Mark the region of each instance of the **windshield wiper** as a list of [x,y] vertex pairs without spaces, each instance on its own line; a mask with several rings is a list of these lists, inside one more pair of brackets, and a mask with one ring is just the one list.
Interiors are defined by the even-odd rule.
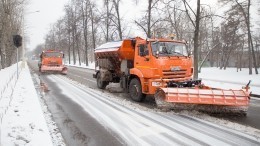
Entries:
[[170,58],[170,54],[171,54],[164,45],[162,52],[162,53]]
[[182,54],[183,53],[177,52],[172,52],[174,53],[182,56],[186,56]]

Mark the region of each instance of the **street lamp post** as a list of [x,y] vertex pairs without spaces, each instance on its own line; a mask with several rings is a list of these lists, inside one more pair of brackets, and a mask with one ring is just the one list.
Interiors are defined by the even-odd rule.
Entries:
[[24,42],[25,39],[24,34],[25,24],[24,20],[24,16],[23,15],[22,22],[23,24],[22,25],[23,29],[22,27],[22,36],[24,37],[22,45],[22,65],[21,65],[23,69],[25,66],[25,50],[24,46],[25,40]]
[[[22,36],[24,37],[22,45],[22,68],[26,67],[25,66],[25,21],[24,17],[26,16],[23,16],[22,21],[23,21],[22,24],[23,22],[22,26],[23,24],[22,28],[23,26],[22,31]],[[36,11],[25,13],[27,14],[31,14],[41,12],[38,10]]]

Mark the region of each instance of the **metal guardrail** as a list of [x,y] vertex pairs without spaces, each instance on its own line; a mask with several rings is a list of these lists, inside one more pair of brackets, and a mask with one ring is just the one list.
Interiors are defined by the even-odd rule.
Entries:
[[250,94],[251,97],[255,97],[260,98],[260,95],[256,94]]
[[[17,72],[16,70],[12,70],[14,71],[10,73],[9,76],[5,77],[5,84],[1,84],[4,85],[0,87],[0,126],[2,123],[3,118],[7,111],[11,103],[12,102],[14,89],[16,85],[18,79]],[[19,75],[21,71],[21,65],[19,64],[20,67],[18,71]],[[10,67],[15,67],[14,65]]]

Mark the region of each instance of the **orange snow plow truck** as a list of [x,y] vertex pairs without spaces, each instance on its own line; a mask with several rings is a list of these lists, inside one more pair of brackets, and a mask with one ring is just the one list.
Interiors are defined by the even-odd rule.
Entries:
[[53,50],[48,50],[46,51],[42,51],[42,53],[40,55],[40,60],[38,64],[39,70],[42,73],[48,72],[55,73],[67,74],[67,67],[64,66],[63,61],[64,55],[61,51]]
[[143,39],[139,37],[131,39],[126,39],[122,41],[114,42],[109,42],[100,46],[95,49],[96,68],[95,69],[96,73],[92,76],[97,79],[97,84],[98,88],[103,89],[111,82],[120,83],[120,85],[125,91],[129,93],[132,99],[139,102],[144,100],[145,96],[150,95],[154,96],[156,103],[159,108],[170,109],[182,109],[201,110],[214,113],[239,113],[245,116],[247,111],[250,97],[248,91],[250,81],[243,89],[237,90],[233,90],[219,89],[206,86],[199,80],[193,80],[193,67],[192,56],[188,53],[185,42],[168,39]]

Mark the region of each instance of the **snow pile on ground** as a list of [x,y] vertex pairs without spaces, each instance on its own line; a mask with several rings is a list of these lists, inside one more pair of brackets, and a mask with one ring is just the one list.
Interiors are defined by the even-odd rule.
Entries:
[[78,67],[91,69],[95,69],[95,63],[93,62],[89,63],[88,66],[84,63],[79,64],[77,61],[74,65],[71,61],[69,65],[69,63],[67,60],[65,63],[65,65],[70,66]]
[[260,95],[260,75],[255,74],[253,70],[253,75],[249,75],[249,72],[247,68],[243,68],[242,71],[238,71],[238,73],[236,68],[228,68],[225,70],[220,70],[219,68],[213,67],[209,67],[211,68],[202,68],[201,74],[200,72],[199,74],[199,78],[202,78],[202,81],[205,85],[217,88],[230,89],[241,89],[243,85],[244,87],[251,79],[250,90],[253,94],[257,94]]
[[[0,110],[1,114],[0,129],[0,145],[6,146],[13,145],[28,145],[47,146],[55,144],[53,142],[49,132],[37,94],[31,78],[29,70],[27,66],[24,68],[19,67],[19,76],[18,81],[16,75],[16,66],[14,65],[10,67],[0,71],[0,77],[1,75],[0,83],[5,83],[0,86],[1,93]],[[7,78],[1,78],[5,76]]]

